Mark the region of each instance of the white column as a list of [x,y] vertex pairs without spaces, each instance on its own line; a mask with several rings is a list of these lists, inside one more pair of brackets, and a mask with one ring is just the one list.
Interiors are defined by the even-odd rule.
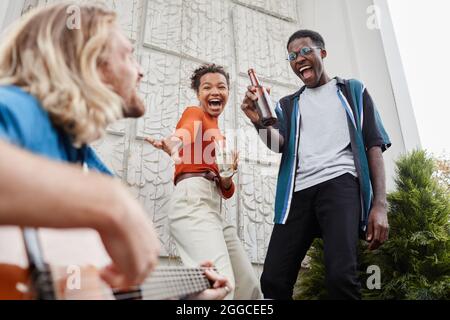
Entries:
[[407,82],[401,57],[396,38],[391,16],[388,5],[387,0],[374,0],[374,4],[380,9],[380,14],[381,18],[380,25],[380,30],[384,47],[392,84],[393,90],[395,97],[400,124],[406,151],[410,151],[421,147],[420,139],[418,129]]

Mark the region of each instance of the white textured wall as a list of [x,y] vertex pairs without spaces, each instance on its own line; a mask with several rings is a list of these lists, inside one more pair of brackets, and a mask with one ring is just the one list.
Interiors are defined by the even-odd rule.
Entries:
[[[250,124],[240,111],[240,102],[249,83],[246,73],[249,67],[254,67],[267,85],[272,87],[273,97],[278,98],[297,90],[299,84],[291,71],[285,57],[286,41],[293,32],[303,27],[315,29],[323,34],[328,44],[329,57],[326,64],[331,76],[357,77],[366,83],[379,107],[395,147],[386,154],[390,188],[392,187],[393,161],[405,149],[379,30],[366,29],[367,7],[373,3],[369,0],[146,0],[108,0],[108,5],[118,10],[121,24],[129,37],[135,41],[138,54],[147,76],[141,87],[148,108],[146,116],[139,120],[125,120],[109,128],[107,136],[95,146],[102,158],[131,189],[145,208],[159,230],[161,240],[165,247],[164,255],[177,255],[165,230],[167,204],[172,191],[173,164],[167,156],[144,143],[143,137],[149,135],[162,138],[172,132],[186,105],[196,102],[194,94],[189,88],[189,76],[198,65],[205,62],[223,63],[232,76],[231,99],[221,122],[221,127],[231,135],[231,129],[247,129],[249,139],[244,139],[242,132],[236,139],[236,145],[246,163],[241,165],[241,170],[235,181],[240,185],[236,195],[223,206],[227,218],[238,227],[239,233],[251,260],[257,264],[263,263],[272,227],[273,205],[279,156],[268,151],[258,139]],[[54,2],[50,1],[27,1],[26,6]]]

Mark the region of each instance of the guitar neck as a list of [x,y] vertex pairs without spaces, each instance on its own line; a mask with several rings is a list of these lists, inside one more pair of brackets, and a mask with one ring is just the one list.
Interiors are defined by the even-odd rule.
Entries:
[[[102,245],[97,233],[87,230],[38,230],[40,239],[36,239],[36,231],[26,232],[18,228],[0,228],[0,298],[5,299],[29,299],[92,300],[127,299],[162,300],[183,297],[198,293],[212,287],[205,275],[206,268],[166,267],[160,267],[153,271],[142,285],[130,288],[125,291],[113,290],[102,279],[100,273],[102,266],[109,265],[110,261]],[[69,269],[65,266],[79,266],[81,269]],[[42,245],[43,256],[41,252],[41,241]]]
[[[158,267],[151,275],[140,287],[141,298],[145,300],[162,300],[183,297],[202,292],[207,289],[211,288],[211,284],[204,274],[207,269],[205,268],[168,267]],[[132,299],[136,294],[132,292],[115,292],[116,299]]]
[[34,292],[37,300],[56,300],[56,293],[52,285],[47,285],[52,282],[50,270],[43,260],[42,249],[38,237],[38,233],[37,229],[31,228],[25,228],[23,231],[23,235],[24,243],[29,263],[30,274]]

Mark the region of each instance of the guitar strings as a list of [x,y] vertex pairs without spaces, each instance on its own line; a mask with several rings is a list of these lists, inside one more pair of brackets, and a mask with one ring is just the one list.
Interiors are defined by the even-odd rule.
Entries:
[[[187,281],[183,275],[176,275],[171,277],[171,278],[166,275],[154,275],[150,280],[146,280],[143,284],[139,286],[135,286],[127,287],[125,290],[142,289],[150,285],[153,286],[157,284],[164,284],[173,283],[173,282],[182,284]],[[82,282],[85,284],[99,283],[99,278],[94,276],[86,277],[92,280]],[[200,274],[195,278],[191,277],[190,281],[201,281],[206,280],[205,275]],[[53,285],[47,283],[43,290],[54,290]],[[119,293],[124,291],[124,289],[114,288],[109,289],[114,293]],[[48,282],[52,281],[50,278]]]
[[[178,297],[197,293],[210,288],[209,281],[205,278],[192,279],[190,284],[186,285],[185,280],[176,282],[174,283],[172,279],[155,284],[155,283],[148,285],[142,286],[138,292],[130,292],[116,293],[112,296],[117,300],[126,300],[136,298],[148,300],[156,299],[155,300],[167,299],[173,297]],[[73,299],[79,298],[86,299],[100,299],[99,295],[106,296],[111,296],[112,292],[106,289],[102,289],[104,292],[93,295],[89,295],[83,292],[82,292],[69,296]],[[161,292],[156,291],[161,291],[162,287],[166,289]]]
[[[149,298],[155,296],[155,291],[165,288],[165,292],[156,295],[160,299],[186,295],[200,292],[211,287],[203,272],[206,270],[211,270],[218,271],[214,268],[203,268],[199,269],[172,267],[156,269],[149,278],[140,286],[133,286],[126,289],[126,292],[117,288],[104,289],[98,294],[92,295],[84,294],[96,289],[85,290],[77,294],[71,295],[72,299],[78,298],[89,299],[100,299],[100,295],[104,297],[113,295],[116,300],[126,300],[136,298]],[[49,292],[55,290],[49,282],[45,288],[41,288],[45,292]],[[95,279],[98,283],[99,277],[92,276],[84,277],[84,279]],[[85,284],[93,283],[95,281],[85,280]],[[185,278],[187,274],[191,277],[189,279]]]
[[[131,292],[127,289],[128,292],[121,293],[112,291],[101,287],[101,292],[94,294],[90,292],[97,289],[88,289],[78,293],[70,295],[72,299],[80,298],[88,300],[107,296],[111,296],[118,300],[122,300],[134,298],[145,298],[153,296],[159,297],[159,299],[181,296],[197,293],[210,288],[209,282],[202,283],[195,283],[191,285],[191,289],[187,288],[182,282],[174,283],[168,283],[165,281],[158,286],[154,284],[142,286],[137,292]],[[155,291],[162,290],[160,289],[165,288],[162,293],[155,293]],[[207,281],[205,278],[201,280]]]
[[[174,275],[164,274],[157,274],[146,280],[142,285],[138,286],[132,286],[125,289],[130,291],[134,289],[138,290],[140,289],[144,289],[149,286],[155,286],[159,284],[176,284],[182,285],[189,281],[191,282],[207,280],[203,274],[197,273],[199,274],[189,274],[190,278],[186,280],[186,274],[178,274]],[[88,285],[94,283],[99,283],[100,279],[94,276],[90,276],[88,277],[84,277],[84,279],[91,279],[89,280],[84,280],[83,283]],[[114,288],[109,289],[114,293],[119,293],[124,291],[124,289]],[[47,283],[43,290],[52,290],[53,286],[49,283]],[[48,282],[52,281],[50,278]]]
[[[168,299],[174,297],[182,297],[188,295],[194,294],[210,288],[209,284],[204,283],[202,286],[198,285],[190,289],[180,290],[179,288],[177,292],[177,290],[173,288],[162,293],[155,293],[156,288],[150,288],[144,289],[138,292],[128,292],[120,294],[116,294],[111,297],[117,300],[130,300],[134,299],[153,300],[161,300]],[[103,290],[103,292],[95,295],[88,295],[81,293],[71,296],[71,299],[76,299],[77,297],[84,300],[98,299],[102,300],[105,299],[105,296],[111,296],[111,292]]]

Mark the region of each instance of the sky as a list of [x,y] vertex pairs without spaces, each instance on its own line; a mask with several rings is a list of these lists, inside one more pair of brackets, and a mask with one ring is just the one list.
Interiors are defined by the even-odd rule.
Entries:
[[444,153],[450,159],[450,15],[450,0],[388,0],[389,6],[410,92],[416,119],[423,148],[439,156]]

